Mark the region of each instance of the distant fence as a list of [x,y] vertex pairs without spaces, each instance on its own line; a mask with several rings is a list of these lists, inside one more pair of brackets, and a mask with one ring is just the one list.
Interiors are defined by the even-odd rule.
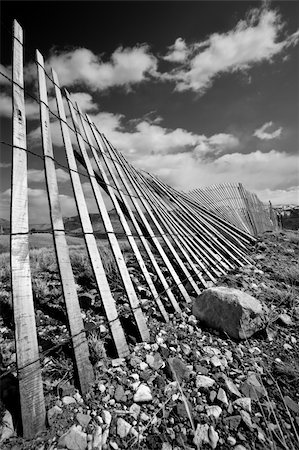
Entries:
[[278,224],[277,215],[270,201],[268,206],[261,202],[257,195],[246,190],[241,183],[224,183],[219,185],[214,185],[204,188],[196,189],[189,192],[189,196],[201,205],[209,210],[214,212],[239,228],[253,235],[257,235],[266,231],[275,230],[278,228]]
[[[254,241],[253,235],[272,226],[260,202],[239,185],[238,196],[224,199],[229,189],[219,188],[222,193],[217,199],[218,191],[205,190],[205,195],[198,191],[188,194],[176,191],[153,175],[135,169],[98,129],[88,116],[83,114],[68,92],[62,92],[56,72],[46,73],[42,55],[36,51],[38,97],[29,94],[40,106],[41,154],[27,148],[25,94],[23,67],[23,31],[15,20],[13,36],[13,79],[2,73],[12,84],[13,124],[12,143],[0,142],[12,147],[11,235],[11,263],[13,308],[15,327],[17,366],[24,437],[32,437],[45,425],[45,406],[41,370],[42,356],[39,352],[33,296],[29,254],[28,189],[27,154],[43,160],[52,232],[74,356],[74,366],[78,375],[79,388],[84,395],[95,378],[90,361],[88,345],[67,244],[59,197],[59,184],[55,167],[63,165],[52,142],[53,125],[50,114],[60,126],[66,163],[64,167],[69,175],[85,242],[96,285],[104,307],[112,338],[119,356],[123,357],[129,354],[129,345],[118,314],[118,302],[113,296],[96,239],[80,177],[88,180],[114,257],[140,338],[145,341],[149,340],[149,332],[138,291],[132,280],[103,196],[103,190],[109,196],[123,229],[123,235],[129,243],[154,305],[164,321],[169,321],[169,310],[180,312],[182,304],[211,284],[221,275],[232,269],[248,263],[247,246]],[[55,97],[57,110],[50,107],[48,92]]]

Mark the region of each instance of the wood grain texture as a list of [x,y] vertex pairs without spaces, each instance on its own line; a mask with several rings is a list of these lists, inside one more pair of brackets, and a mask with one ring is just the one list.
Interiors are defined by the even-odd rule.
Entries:
[[149,331],[141,307],[139,300],[136,293],[127,267],[112,225],[105,203],[100,190],[100,187],[95,178],[94,171],[86,150],[85,143],[81,135],[78,120],[77,122],[76,113],[67,92],[67,99],[73,124],[76,131],[76,136],[78,141],[78,145],[84,160],[96,203],[100,213],[105,231],[117,266],[130,304],[132,312],[136,322],[142,340],[147,341],[150,339]]
[[24,438],[33,438],[35,434],[43,429],[45,425],[45,407],[38,347],[29,258],[29,241],[27,172],[27,153],[21,149],[26,149],[26,128],[23,73],[23,34],[22,29],[18,23],[14,20],[13,62],[13,154],[11,188],[12,189],[11,200],[11,278],[13,309],[15,328],[16,352],[20,394],[21,413]]
[[72,269],[65,233],[60,204],[57,179],[51,135],[47,93],[44,63],[42,55],[37,50],[36,57],[38,64],[38,71],[39,91],[42,143],[48,200],[53,236],[58,268],[60,275],[62,292],[66,308],[67,317],[73,350],[76,370],[80,387],[81,393],[86,394],[94,380],[93,368],[89,359],[89,350],[82,317],[77,292],[76,285]]
[[52,70],[53,79],[55,83],[55,92],[62,133],[71,179],[75,199],[86,245],[87,251],[99,294],[102,300],[113,339],[119,356],[123,357],[129,355],[129,350],[125,335],[118,316],[115,301],[112,295],[105,271],[97,246],[83,191],[74,154],[68,126],[66,122],[66,117],[61,92],[59,88],[59,82],[56,73]]

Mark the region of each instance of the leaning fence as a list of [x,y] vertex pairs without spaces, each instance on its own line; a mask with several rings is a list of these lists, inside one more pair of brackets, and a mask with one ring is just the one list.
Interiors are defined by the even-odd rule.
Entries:
[[[121,235],[129,244],[154,306],[164,321],[169,321],[169,311],[181,312],[182,304],[191,302],[191,298],[215,282],[217,278],[230,270],[248,263],[247,249],[257,234],[276,226],[269,213],[257,197],[244,189],[242,185],[227,184],[193,191],[187,194],[173,189],[156,176],[134,168],[98,128],[89,116],[83,113],[71,94],[61,90],[56,72],[45,67],[43,56],[37,50],[35,61],[37,69],[37,95],[27,92],[24,84],[23,45],[23,31],[19,24],[14,21],[12,80],[7,74],[3,74],[12,84],[13,125],[12,144],[1,142],[12,147],[11,216],[11,282],[22,423],[25,437],[31,437],[45,426],[45,405],[41,367],[42,355],[39,351],[32,287],[29,253],[28,178],[27,161],[29,156],[43,161],[52,233],[74,357],[73,361],[81,393],[86,394],[94,378],[93,369],[90,362],[88,345],[69,253],[59,195],[60,188],[56,167],[63,167],[69,175],[83,235],[97,290],[103,304],[112,339],[119,356],[123,357],[129,354],[129,344],[118,313],[118,300],[114,298],[101,253],[98,249],[95,230],[91,220],[82,180],[90,182],[92,195],[101,218],[105,236],[109,243],[140,338],[144,342],[150,338],[146,317],[142,309],[139,293],[131,277],[107,204],[108,196],[123,230]],[[25,96],[26,92],[39,105],[41,146],[40,152],[27,144]],[[60,135],[61,145],[53,144],[53,128]]]

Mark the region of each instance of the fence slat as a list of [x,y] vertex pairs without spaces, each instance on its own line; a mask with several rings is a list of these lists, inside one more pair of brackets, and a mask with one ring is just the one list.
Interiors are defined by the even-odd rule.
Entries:
[[135,291],[131,278],[122,253],[116,236],[112,224],[98,184],[95,178],[91,162],[88,156],[83,139],[78,129],[78,123],[76,117],[74,108],[70,99],[69,95],[66,90],[67,100],[77,139],[80,150],[86,165],[87,171],[92,188],[96,203],[100,213],[105,231],[117,266],[123,283],[124,288],[126,293],[142,340],[147,341],[150,337],[148,328],[141,307],[140,303]]
[[[122,181],[129,196],[129,186],[126,180],[121,173],[117,164],[112,158],[109,158],[112,164],[109,165],[108,159],[104,150],[104,145],[106,146],[105,142],[99,132],[91,122],[87,115],[95,139],[98,147],[98,149],[103,157],[104,161],[109,172],[118,191],[118,193],[124,205],[129,218],[132,222],[132,223],[152,265],[155,272],[164,289],[166,295],[176,310],[180,313],[180,308],[177,302],[165,277],[162,272],[160,267],[152,251],[146,238],[142,233],[141,224],[135,216],[120,186],[115,173],[118,174]],[[111,166],[113,165],[114,171]]]
[[[115,194],[113,188],[110,186],[108,178],[103,168],[97,153],[92,145],[89,133],[86,125],[85,124],[85,120],[78,106],[77,109],[78,109],[82,127],[84,131],[87,140],[98,169],[103,179],[106,184],[110,198],[116,211],[118,215],[129,243],[137,261],[139,265],[140,269],[157,305],[163,318],[167,322],[169,321],[169,317],[160,299],[157,291],[145,264],[139,249],[133,236],[130,228],[122,210],[119,203],[118,199]],[[87,116],[87,120],[89,128],[92,133],[91,125],[91,124]],[[92,132],[93,137],[95,135]]]
[[89,359],[89,350],[87,341],[84,329],[74,276],[72,270],[68,247],[66,239],[59,199],[59,195],[52,142],[51,135],[47,93],[43,56],[37,50],[36,55],[38,66],[39,94],[41,118],[42,145],[43,149],[47,191],[54,243],[61,283],[63,296],[65,303],[69,327],[72,343],[79,384],[83,395],[87,392],[94,379],[93,369]]
[[[127,177],[131,184],[145,210],[158,230],[164,242],[170,250],[175,261],[181,266],[182,263],[178,255],[158,222],[153,215],[150,207],[148,203],[144,198],[140,189],[133,177],[129,166],[123,156],[106,141],[116,158],[121,164],[123,172]],[[155,246],[159,252],[163,261],[186,302],[190,302],[191,300],[188,293],[185,288],[174,268],[165,252],[157,238],[155,236],[149,223],[137,202],[136,199],[133,199],[134,206],[139,209],[139,214],[143,221]],[[188,271],[188,276],[192,276],[189,273]]]
[[16,353],[19,382],[21,412],[24,438],[31,438],[38,432],[42,430],[45,424],[45,407],[38,347],[31,278],[29,255],[29,229],[28,216],[27,161],[26,146],[26,127],[23,70],[23,32],[18,22],[14,20],[13,45],[13,153],[11,191],[11,275],[13,310],[15,326]]
[[81,223],[88,255],[99,293],[101,297],[107,318],[119,357],[128,355],[129,350],[123,329],[119,319],[114,299],[111,292],[100,255],[98,250],[96,241],[93,234],[93,230],[86,203],[79,175],[67,124],[66,119],[61,92],[59,86],[59,82],[56,73],[52,69],[52,74],[55,85],[55,92],[58,112],[67,159],[76,203]]

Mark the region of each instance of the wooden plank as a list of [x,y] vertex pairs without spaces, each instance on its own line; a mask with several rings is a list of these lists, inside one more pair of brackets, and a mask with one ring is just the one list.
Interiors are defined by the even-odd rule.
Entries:
[[[119,163],[112,157],[107,158],[104,149],[104,145],[107,150],[107,154],[109,150],[101,135],[93,124],[91,124],[93,133],[98,146],[98,148],[103,158],[107,168],[118,191],[118,193],[125,208],[129,218],[132,222],[135,229],[146,252],[160,282],[164,289],[166,295],[177,312],[181,312],[181,310],[162,271],[151,249],[147,240],[143,234],[140,223],[133,212],[120,186],[115,173],[120,177],[128,195],[129,195],[130,189],[129,185],[120,170]],[[90,124],[91,122],[87,115]]]
[[[189,204],[184,201],[180,203],[180,198],[184,198],[177,195],[176,191],[173,190],[173,194],[171,188],[163,183],[155,177],[154,178],[160,186],[164,186],[164,189],[171,195],[172,201],[180,207],[182,207],[179,209],[187,213],[191,219],[193,212]],[[203,215],[196,215],[197,221],[193,220],[193,223],[188,222],[188,227],[191,227],[193,230],[199,227],[198,231],[199,235],[204,232],[211,232],[217,235],[217,237],[221,238],[221,234],[218,233],[213,226],[209,224],[203,219]],[[232,245],[228,246],[222,247],[238,264],[242,264],[239,257],[238,258],[230,252]],[[244,258],[244,254],[243,256],[237,248],[235,251],[241,258]],[[203,223],[204,229],[202,226]],[[223,235],[222,238],[223,240]]]
[[68,247],[66,239],[60,204],[58,186],[54,158],[50,127],[50,121],[48,107],[48,100],[43,56],[37,50],[36,57],[38,65],[39,96],[40,102],[40,108],[41,128],[47,191],[54,244],[61,281],[62,292],[65,304],[74,355],[75,363],[80,387],[82,394],[85,394],[94,380],[93,369],[89,359],[89,349],[85,333],[83,332],[84,326],[80,308],[74,276],[72,270]]
[[12,94],[13,102],[13,159],[12,163],[11,196],[11,281],[13,309],[15,328],[17,367],[19,381],[20,399],[23,434],[24,438],[32,438],[45,427],[45,407],[38,347],[29,258],[29,248],[28,199],[27,160],[26,145],[26,127],[23,70],[23,32],[18,22],[14,20],[13,41],[13,90]]
[[[140,189],[133,177],[129,167],[124,157],[116,150],[112,146],[108,144],[112,150],[113,154],[116,158],[121,164],[123,172],[127,177],[129,181],[145,210],[154,224],[161,236],[163,240],[171,252],[174,258],[179,265],[183,265],[182,261],[180,260],[179,256],[167,237],[158,221],[157,221],[153,215],[149,204],[144,198]],[[143,221],[143,222],[147,229],[151,238],[159,253],[163,261],[171,275],[175,283],[186,302],[191,302],[190,296],[186,290],[173,266],[157,238],[155,236],[146,218],[138,204],[136,199],[132,199],[135,207],[138,205],[139,210],[138,212]]]
[[129,350],[123,329],[120,322],[117,311],[115,301],[112,295],[101,258],[98,250],[83,191],[79,175],[67,124],[61,92],[59,86],[59,81],[55,71],[52,70],[52,74],[55,85],[55,92],[58,112],[67,159],[75,199],[84,236],[86,246],[91,266],[99,293],[101,297],[113,339],[119,356],[125,356],[129,354]]
[[[169,317],[161,301],[155,286],[145,264],[137,244],[133,236],[130,228],[113,189],[110,184],[108,178],[100,161],[98,154],[92,144],[88,130],[89,128],[97,143],[97,137],[93,131],[89,117],[85,116],[89,126],[87,127],[84,121],[84,119],[79,107],[77,107],[81,123],[83,129],[97,167],[107,187],[110,198],[118,215],[129,243],[137,261],[141,271],[153,297],[163,318],[167,322],[169,321]],[[116,187],[115,180],[112,175],[112,179]],[[103,158],[107,158],[106,154],[103,153]]]
[[121,277],[131,308],[134,317],[142,340],[146,341],[150,339],[149,331],[141,307],[139,300],[137,296],[128,270],[111,222],[106,206],[101,193],[100,187],[95,178],[94,171],[86,150],[84,141],[80,133],[80,129],[78,125],[74,108],[70,99],[69,95],[66,90],[66,94],[69,108],[79,147],[86,166],[88,175],[96,202],[98,208],[102,219],[103,224],[111,249],[113,255]]

